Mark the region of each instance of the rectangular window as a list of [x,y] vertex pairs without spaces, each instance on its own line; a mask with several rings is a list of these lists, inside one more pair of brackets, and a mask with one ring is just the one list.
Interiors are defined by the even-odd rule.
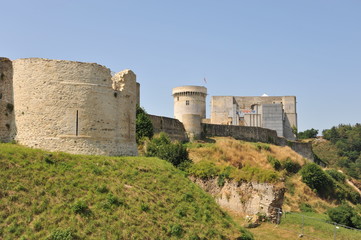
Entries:
[[189,105],[189,100],[186,100],[186,105]]

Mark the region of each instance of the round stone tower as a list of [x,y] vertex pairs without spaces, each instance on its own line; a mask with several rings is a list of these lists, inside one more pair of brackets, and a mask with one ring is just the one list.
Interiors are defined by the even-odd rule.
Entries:
[[174,99],[174,117],[179,120],[183,123],[188,136],[191,140],[199,138],[201,134],[201,120],[206,118],[206,105],[207,88],[200,86],[183,86],[179,87],[173,88],[172,94]]
[[108,68],[94,63],[90,63],[34,58],[20,59],[13,61],[14,73],[13,79],[14,91],[15,118],[17,130],[16,140],[20,143],[31,147],[40,148],[52,151],[62,151],[79,154],[110,155],[137,155],[137,148],[135,138],[136,75],[131,70],[125,70],[112,77]]

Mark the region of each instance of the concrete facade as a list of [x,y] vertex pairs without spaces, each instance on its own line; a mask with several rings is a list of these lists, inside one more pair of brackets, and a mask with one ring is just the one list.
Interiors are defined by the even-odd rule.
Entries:
[[211,123],[214,124],[237,125],[268,128],[277,131],[278,135],[286,138],[290,140],[295,140],[296,136],[294,130],[297,126],[296,97],[294,96],[262,96],[258,97],[224,96],[213,96],[211,100]]
[[87,63],[68,61],[30,58],[28,59],[20,59],[13,61],[13,74],[14,102],[16,134],[13,138],[21,144],[31,147],[54,151],[61,151],[79,154],[106,155],[137,155],[137,148],[135,138],[135,113],[137,98],[137,90],[136,75],[130,70],[119,72],[112,77],[109,68],[93,63]]

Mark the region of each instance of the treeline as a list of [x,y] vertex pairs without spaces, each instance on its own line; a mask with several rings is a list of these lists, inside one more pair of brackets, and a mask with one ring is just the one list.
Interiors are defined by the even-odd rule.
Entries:
[[331,143],[335,145],[338,150],[338,154],[340,158],[337,160],[337,165],[345,170],[348,175],[357,179],[361,179],[361,124],[357,123],[355,126],[342,124],[336,127],[332,127],[331,129],[327,129],[322,132],[324,139],[331,141]]

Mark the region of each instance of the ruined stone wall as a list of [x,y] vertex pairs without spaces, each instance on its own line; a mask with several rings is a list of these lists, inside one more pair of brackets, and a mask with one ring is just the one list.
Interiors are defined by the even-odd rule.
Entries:
[[293,150],[302,156],[312,161],[316,161],[312,149],[312,143],[307,143],[292,141],[290,141],[282,137],[278,137],[276,131],[269,129],[257,127],[238,126],[228,125],[221,125],[201,123],[204,137],[232,137],[236,139],[241,140],[255,142],[261,142],[275,144],[281,146],[289,146]]
[[13,91],[13,68],[11,60],[4,58],[0,58],[0,142],[8,142],[12,140],[14,136],[15,130],[14,114]]
[[188,141],[187,135],[183,125],[178,119],[176,119],[160,116],[150,115],[148,114],[149,117],[153,125],[155,135],[161,132],[163,132],[167,133],[171,140],[176,140],[181,142],[186,141]]
[[[312,143],[310,142],[302,142],[288,141],[287,144],[290,148],[305,158],[315,162],[315,159],[316,161],[312,148]],[[316,162],[318,164],[324,167],[327,167],[322,163],[324,162]]]
[[226,125],[206,124],[202,123],[203,133],[205,137],[215,137],[213,136],[225,137],[230,136],[234,138],[239,140],[252,141],[266,142],[271,143],[276,143],[278,138],[277,135],[277,131],[258,127],[237,126],[231,125]]
[[14,70],[14,94],[15,116],[17,131],[16,140],[20,143],[31,147],[40,148],[52,151],[62,151],[79,154],[112,155],[136,155],[137,151],[135,139],[135,119],[136,87],[135,74],[128,70],[117,74],[111,79],[110,70],[98,64],[67,61],[31,58],[29,59],[18,59],[13,62]]

